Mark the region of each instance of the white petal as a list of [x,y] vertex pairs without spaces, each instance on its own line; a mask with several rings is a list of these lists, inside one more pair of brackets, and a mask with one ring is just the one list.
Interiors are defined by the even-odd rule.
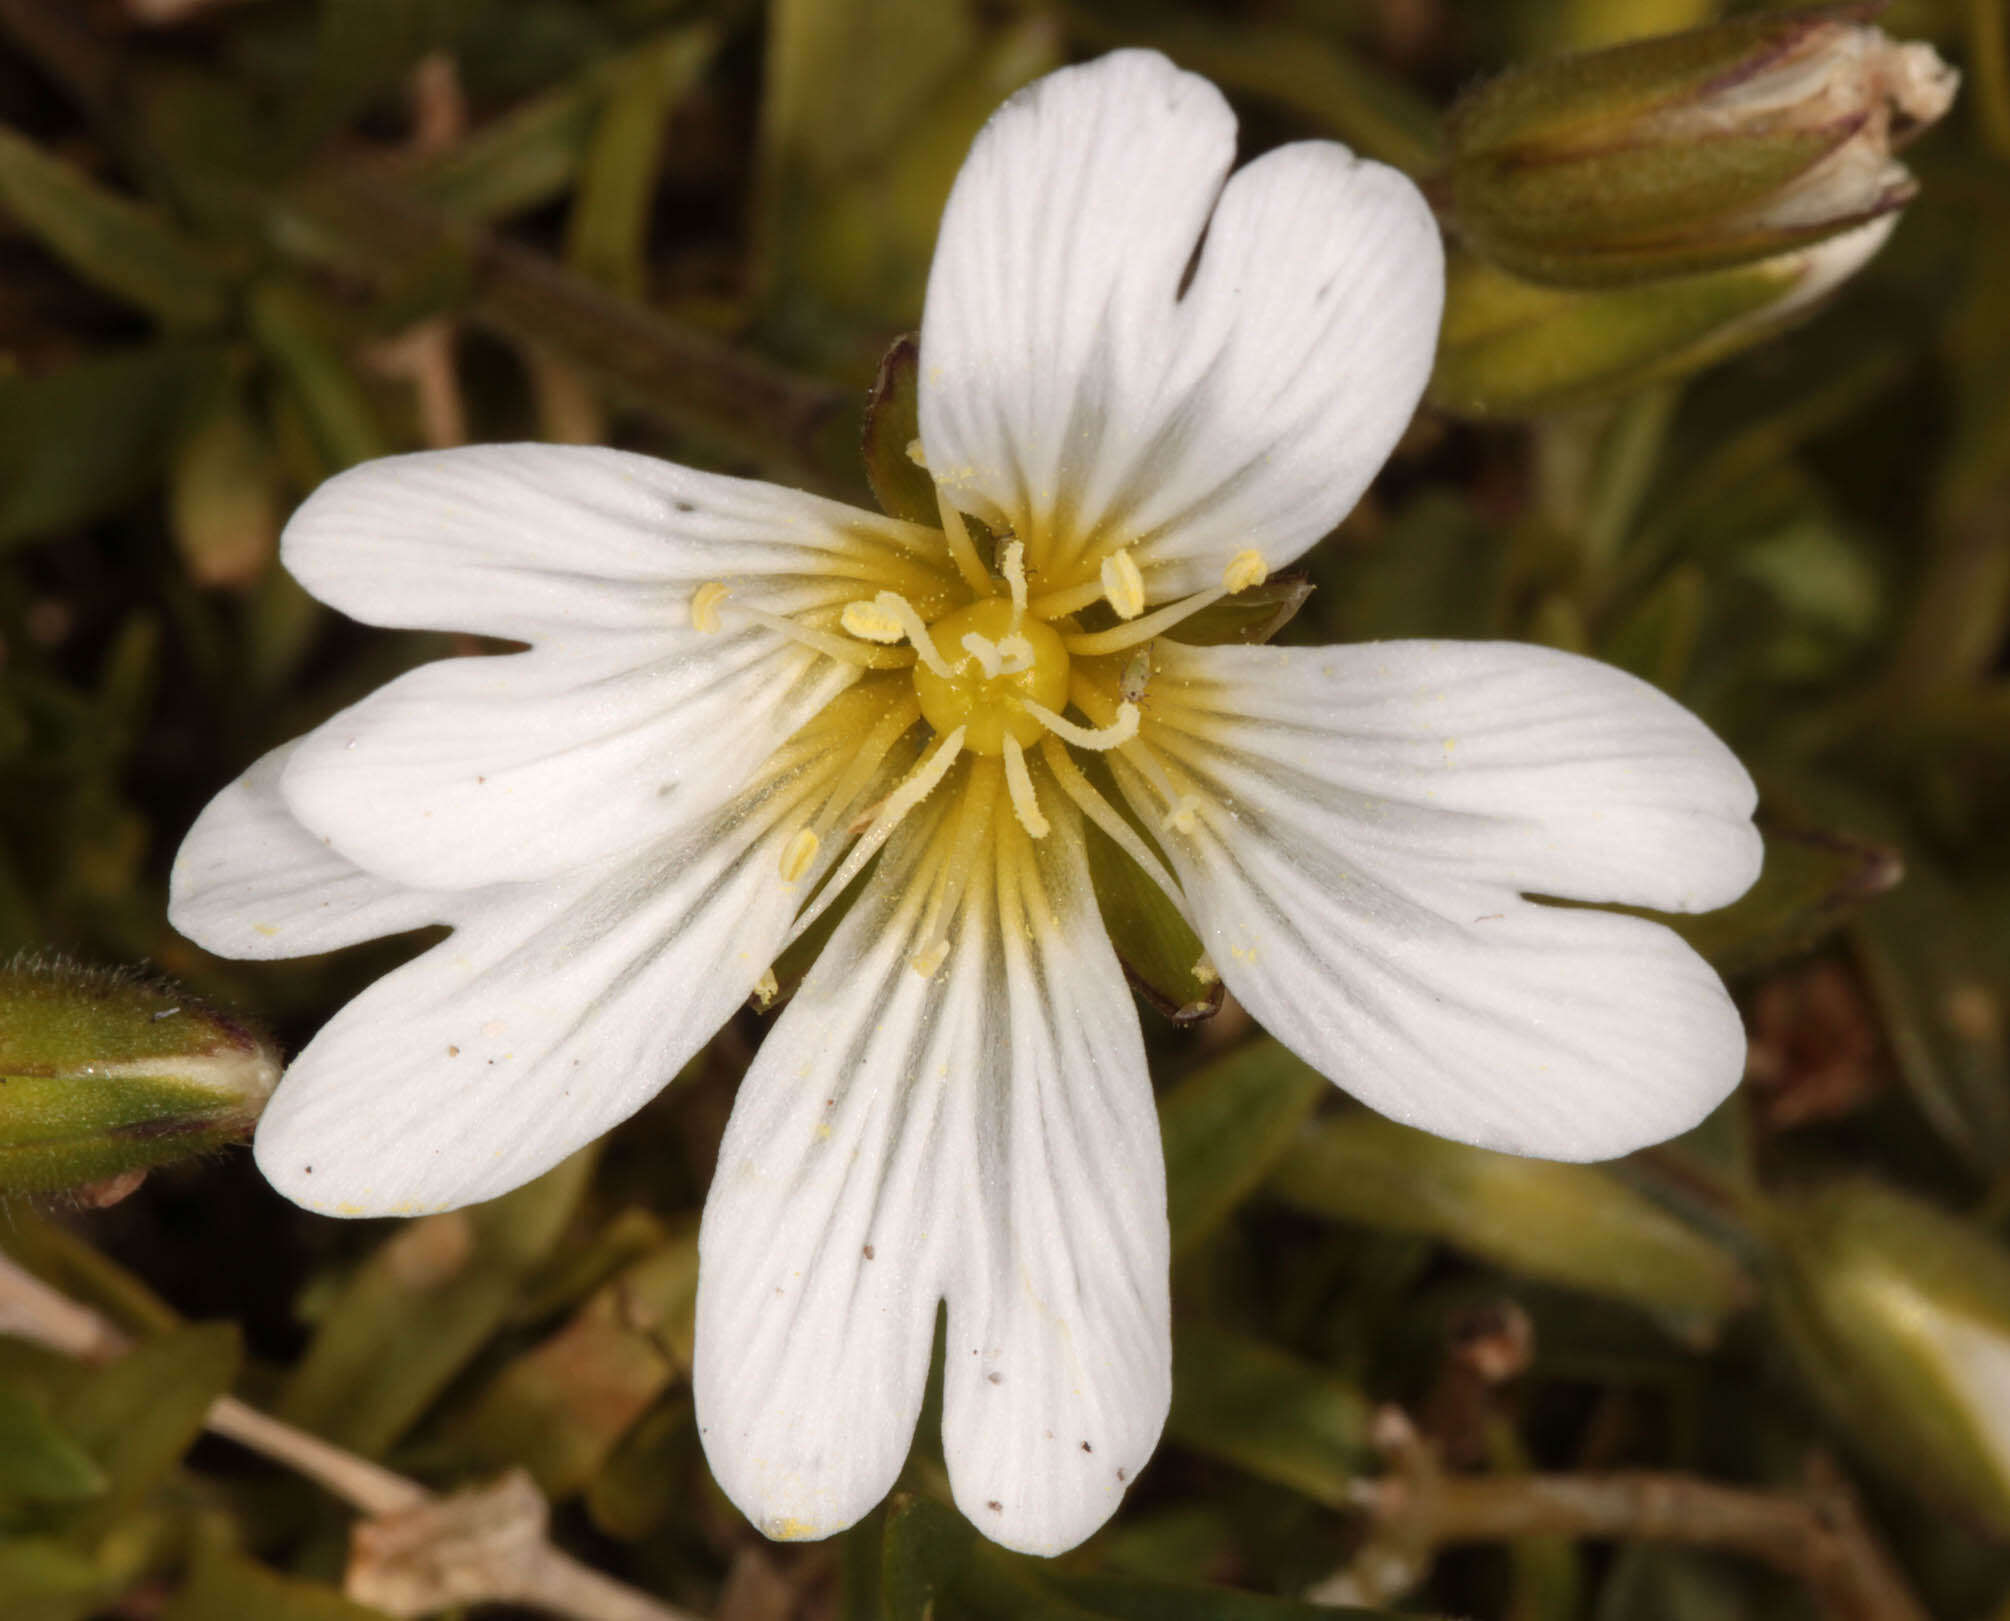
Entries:
[[1164,649],[1145,738],[1116,768],[1135,805],[1158,821],[1208,951],[1231,989],[1274,1033],[1364,1101],[1402,1121],[1490,1147],[1568,1159],[1606,1158],[1687,1129],[1738,1081],[1745,1045],[1737,1013],[1713,971],[1670,930],[1639,918],[1532,904],[1524,892],[1672,908],[1724,905],[1752,882],[1760,857],[1749,778],[1699,721],[1642,682],[1585,659],[1506,644],[1398,643],[1322,649]]
[[1442,300],[1442,247],[1427,205],[1405,177],[1324,142],[1279,148],[1222,184],[1234,152],[1234,118],[1214,88],[1151,53],[1128,51],[1044,78],[1005,105],[977,139],[946,209],[923,316],[920,420],[931,471],[960,504],[1019,534],[1050,585],[1095,575],[1095,551],[1132,542],[1154,598],[1218,584],[1227,559],[1253,545],[1277,568],[1327,532],[1356,501],[1408,422],[1429,372]]
[[754,769],[859,673],[757,627],[728,627],[709,637],[692,634],[658,644],[644,661],[631,640],[591,652],[545,646],[523,654],[445,660],[414,670],[335,717],[302,741],[282,780],[286,801],[299,820],[361,866],[404,882],[448,889],[548,877],[643,847],[693,823],[740,789]]
[[832,858],[829,851],[793,886],[779,879],[779,857],[841,756],[767,773],[746,795],[682,837],[562,882],[505,886],[455,896],[454,935],[349,1003],[294,1060],[260,1123],[254,1148],[261,1170],[281,1193],[331,1215],[408,1214],[481,1201],[523,1184],[626,1117],[655,1094],[749,994],[781,943],[798,903]]
[[1000,939],[1000,896],[1009,933],[1039,901],[1024,837],[999,796],[993,827],[1007,856],[1001,885],[979,874],[939,971],[925,982],[910,963],[923,943],[924,873],[946,839],[960,775],[890,843],[873,886],[836,934],[743,1081],[702,1225],[695,1388],[702,1436],[717,1479],[735,1502],[771,1536],[823,1537],[853,1522],[883,1496],[900,1472],[921,1400],[938,1300],[949,1298],[944,1441],[957,1501],[983,1532],[1012,1546],[1052,1553],[1078,1542],[1109,1516],[1154,1444],[1170,1398],[1166,1216],[1155,1117],[1131,1000],[1093,911],[1074,817],[1055,794],[1040,860],[1052,914],[1039,919],[1033,946]]
[[277,786],[297,743],[290,743],[263,756],[243,776],[222,790],[203,811],[178,850],[170,879],[169,919],[180,932],[212,952],[235,958],[265,959],[314,954],[443,920],[444,898],[365,873],[301,827],[284,805]]
[[1022,1551],[1051,1556],[1074,1546],[1107,1520],[1155,1447],[1170,1401],[1169,1249],[1161,1142],[1134,1004],[1097,912],[1073,815],[1033,848],[1015,823],[1003,829],[999,900],[1009,1034],[997,1059],[1010,1073],[1004,1088],[978,1095],[976,1175],[963,1190],[972,1203],[950,1283],[944,1393],[944,1446],[956,1503],[987,1536]]
[[[420,453],[368,462],[329,479],[294,513],[281,542],[284,563],[314,595],[358,619],[389,626],[464,630],[527,640],[596,640],[627,633],[649,638],[687,626],[690,594],[704,582],[760,581],[759,605],[780,613],[940,576],[927,560],[941,545],[930,532],[777,486],[714,475],[614,449],[517,443]],[[841,577],[862,570],[875,582],[849,592]]]

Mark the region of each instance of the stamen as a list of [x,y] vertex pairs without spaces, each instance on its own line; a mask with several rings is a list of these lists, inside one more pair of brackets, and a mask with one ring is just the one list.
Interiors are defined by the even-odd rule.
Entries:
[[919,706],[910,692],[903,701],[896,700],[866,736],[819,807],[811,825],[822,837],[872,784],[890,751],[920,717]]
[[[932,947],[918,954],[921,960],[932,960],[936,967],[948,950],[947,937],[955,922],[973,877],[986,862],[999,792],[999,769],[995,761],[980,756],[974,760],[944,848],[939,844],[929,879],[930,895],[916,936],[940,943],[940,955]],[[928,978],[934,967],[923,969],[912,958],[911,963]]]
[[986,679],[995,680],[1003,673],[1003,662],[1000,646],[977,632],[969,632],[962,639],[962,647],[976,659]]
[[780,875],[784,882],[794,884],[809,870],[820,848],[821,840],[811,828],[805,827],[799,829],[784,848],[780,858]]
[[1176,831],[1190,836],[1198,830],[1202,803],[1198,797],[1192,794],[1186,794],[1179,797],[1161,819],[1161,829],[1165,831]]
[[1193,978],[1203,985],[1213,985],[1219,981],[1220,976],[1218,971],[1207,954],[1203,953],[1189,969]]
[[1105,591],[1101,579],[1097,578],[1046,594],[1029,602],[1028,611],[1041,619],[1050,621],[1081,609],[1103,598]]
[[1079,747],[1097,751],[1113,749],[1135,738],[1138,730],[1139,712],[1135,704],[1124,702],[1119,705],[1115,722],[1107,727],[1094,729],[1083,727],[1028,699],[1017,700],[1023,710],[1060,738]]
[[905,632],[900,622],[869,601],[856,600],[845,605],[840,621],[846,633],[864,640],[886,645],[897,644],[905,638]]
[[949,951],[949,941],[945,938],[938,938],[934,943],[909,959],[910,968],[924,979],[932,979],[944,962]]
[[1207,589],[1155,611],[1151,614],[1100,632],[1063,635],[1063,645],[1072,657],[1089,657],[1118,652],[1152,639],[1227,595],[1226,587]]
[[882,591],[873,599],[873,607],[896,623],[922,663],[945,680],[954,679],[954,671],[937,649],[927,627],[911,604],[896,593]]
[[1124,548],[1105,556],[1100,566],[1099,576],[1104,595],[1116,613],[1124,620],[1134,620],[1143,612],[1146,599],[1142,574],[1129,549]]
[[911,440],[905,448],[905,453],[912,463],[925,471],[928,465],[921,439],[917,437]]
[[969,586],[981,597],[993,595],[993,580],[979,557],[961,513],[955,507],[942,487],[937,484],[938,507],[944,535],[951,558]]
[[731,593],[722,582],[713,581],[702,584],[693,594],[689,607],[690,620],[693,628],[703,634],[715,634],[722,628],[719,607]]
[[[904,649],[865,646],[856,640],[812,628],[794,619],[751,606],[735,603],[731,611],[775,631],[788,638],[840,662],[868,669],[909,668],[914,657]],[[723,597],[711,598],[711,611],[716,615]]]
[[1041,812],[1022,748],[1017,739],[1007,733],[1004,739],[1004,761],[1006,781],[1015,815],[1029,836],[1036,840],[1045,838],[1051,830],[1050,824]]
[[1042,739],[1042,755],[1057,782],[1077,807],[1145,872],[1184,911],[1183,892],[1163,864],[1128,821],[1096,790],[1056,737]]
[[934,750],[886,797],[873,821],[811,903],[798,916],[784,946],[799,938],[849,885],[866,863],[879,851],[900,821],[938,786],[962,752],[966,731],[961,726],[938,738]]
[[1027,583],[1024,565],[1024,545],[1015,538],[1004,547],[1001,568],[1009,588],[1015,616],[1015,627],[1019,617],[1024,615],[1028,607]]
[[771,1006],[779,993],[779,983],[771,966],[763,971],[753,988],[752,994],[757,1011],[764,1011]]
[[1226,567],[1223,576],[1223,589],[1230,594],[1250,589],[1263,584],[1268,578],[1267,564],[1260,552],[1254,549],[1244,549],[1233,556]]

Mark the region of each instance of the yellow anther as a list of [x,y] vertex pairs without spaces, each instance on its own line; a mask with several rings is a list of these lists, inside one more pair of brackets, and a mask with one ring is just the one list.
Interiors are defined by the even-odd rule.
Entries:
[[949,951],[949,942],[945,939],[939,939],[909,959],[909,966],[924,979],[931,979],[941,967]]
[[779,993],[779,984],[772,966],[762,972],[753,989],[752,995],[758,1010],[765,1011],[774,1001]]
[[840,621],[845,631],[863,640],[889,645],[901,642],[906,633],[901,621],[871,601],[855,600],[844,607]]
[[1028,835],[1036,840],[1046,837],[1051,830],[1049,823],[1041,811],[1022,748],[1016,739],[1007,734],[1003,754],[1005,773],[1010,800],[1016,817]]
[[1220,975],[1208,955],[1204,954],[1191,967],[1190,972],[1193,978],[1202,985],[1212,985],[1218,982]]
[[1146,599],[1141,571],[1127,548],[1105,556],[1100,567],[1100,578],[1104,595],[1121,619],[1133,619],[1143,612]]
[[910,461],[919,468],[926,470],[928,465],[921,440],[917,437],[911,440],[905,448],[905,453]]
[[820,848],[820,838],[810,828],[805,827],[798,830],[783,849],[779,862],[780,875],[784,882],[794,884],[809,870]]
[[1264,583],[1268,577],[1268,567],[1261,553],[1254,549],[1245,549],[1235,554],[1230,560],[1223,574],[1223,589],[1231,594],[1247,590]]
[[1173,804],[1161,821],[1162,831],[1174,831],[1188,835],[1195,833],[1199,826],[1201,803],[1195,795],[1186,794]]
[[693,594],[689,609],[691,625],[702,634],[714,634],[721,629],[720,605],[731,595],[728,589],[722,582],[712,581],[701,585]]

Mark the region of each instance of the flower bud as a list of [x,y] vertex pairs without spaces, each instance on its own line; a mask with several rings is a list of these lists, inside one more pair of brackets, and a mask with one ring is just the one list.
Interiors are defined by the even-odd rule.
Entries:
[[1896,1474],[1936,1500],[1999,1535],[2010,1533],[2010,1265],[2010,1254],[1981,1231],[1931,1206],[1868,1182],[1848,1182],[1780,1204],[1773,1229],[1781,1265],[1773,1292],[1774,1314],[1803,1377],[1845,1431]]
[[1448,262],[1445,315],[1428,398],[1440,409],[1468,417],[1523,417],[1612,398],[1705,367],[1761,341],[1798,319],[1872,257],[1889,235],[1896,221],[1888,215],[1824,242],[1758,262],[1627,286],[1572,288],[1540,285],[1455,251]]
[[88,970],[61,961],[21,958],[0,966],[0,1193],[61,1191],[104,1183],[127,1190],[150,1168],[242,1138],[255,1121],[281,1073],[277,1054],[262,1037],[163,983],[125,973]]
[[1877,6],[1840,5],[1799,12],[1759,14],[1715,26],[1515,68],[1465,96],[1452,113],[1449,181],[1456,231],[1472,251],[1527,278],[1575,286],[1620,283],[1766,259],[1893,213],[1911,199],[1917,187],[1892,150],[1946,113],[1960,78],[1927,44],[1897,44],[1863,21]]

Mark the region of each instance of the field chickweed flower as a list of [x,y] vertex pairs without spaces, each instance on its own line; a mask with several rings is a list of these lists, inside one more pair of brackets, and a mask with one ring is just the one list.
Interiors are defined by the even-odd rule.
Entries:
[[1181,645],[1181,620],[1298,557],[1350,509],[1408,421],[1432,362],[1443,266],[1432,215],[1404,177],[1323,142],[1279,148],[1230,176],[1236,126],[1218,92],[1154,55],[1129,51],[1049,76],[1006,104],[976,140],[945,214],[921,331],[919,456],[939,489],[940,531],[615,451],[528,445],[409,455],[332,478],[291,521],[284,561],[314,594],[363,621],[517,638],[529,651],[424,666],[259,761],[204,812],[177,860],[172,917],[196,941],[239,957],[292,956],[442,922],[452,936],[356,998],[297,1057],[258,1130],[258,1164],[286,1195],[338,1215],[437,1211],[511,1190],[635,1111],[757,991],[786,943],[862,882],[742,1083],[703,1220],[695,1384],[705,1448],[723,1488],[771,1536],[827,1536],[871,1508],[903,1467],[945,1301],[944,1447],[957,1504],[996,1541],[1051,1554],[1100,1526],[1153,1450],[1170,1400],[1168,1240],[1157,1122],[1134,1003],[1095,908],[1084,833],[1092,822],[1178,902],[1227,986],[1270,1030],[1359,1098],[1406,1122],[1496,1148],[1575,1159],[1614,1155],[1693,1125],[1740,1074],[1741,1025],[1716,975],[1668,929],[1633,916],[1532,903],[1525,895],[1689,911],[1733,900],[1759,867],[1749,778],[1699,721],[1640,681],[1586,660],[1527,646],[1408,642],[1325,649]]

